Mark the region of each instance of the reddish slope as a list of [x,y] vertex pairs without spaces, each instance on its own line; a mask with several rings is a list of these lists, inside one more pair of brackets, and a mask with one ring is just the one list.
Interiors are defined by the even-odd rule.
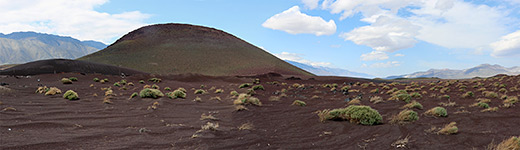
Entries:
[[221,30],[199,26],[183,24],[161,24],[143,27],[127,34],[113,44],[103,50],[78,59],[82,60],[109,64],[131,68],[145,72],[161,74],[176,74],[193,73],[207,75],[223,76],[232,75],[254,75],[272,72],[289,75],[308,76],[312,76],[312,74],[289,64],[266,52],[257,47]]

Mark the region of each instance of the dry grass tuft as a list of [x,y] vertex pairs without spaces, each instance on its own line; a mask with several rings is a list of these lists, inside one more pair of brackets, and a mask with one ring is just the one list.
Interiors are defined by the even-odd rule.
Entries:
[[494,144],[490,144],[493,146],[488,147],[488,149],[493,150],[520,150],[520,138],[514,136],[510,138],[505,140],[498,144],[499,145],[494,146]]
[[270,96],[269,99],[269,101],[280,101],[281,97],[280,99],[280,96]]
[[239,130],[253,130],[254,129],[254,125],[253,124],[248,122],[249,123],[245,123],[238,127]]
[[46,93],[45,91],[45,95],[51,95],[60,94],[63,92],[61,90],[55,87],[51,87],[51,89],[50,87]]
[[406,136],[405,138],[401,139],[399,139],[391,144],[392,147],[399,148],[408,148],[407,145],[410,141],[409,138],[410,140],[410,136]]
[[437,134],[440,134],[449,135],[458,133],[458,127],[456,126],[456,122],[451,122],[451,123],[447,125],[443,128],[438,131]]
[[406,109],[404,110],[402,110],[399,114],[392,116],[391,120],[390,118],[390,123],[396,123],[403,124],[408,122],[412,122],[417,120],[419,119],[418,114],[418,113],[412,110]]
[[403,108],[412,109],[414,108],[422,110],[423,108],[422,104],[420,104],[420,103],[416,101],[413,101],[401,107],[403,110]]
[[207,115],[204,113],[202,114],[201,115],[200,121],[201,120],[213,120],[214,121],[219,120],[219,119],[215,117],[211,114]]
[[239,111],[248,110],[248,108],[247,108],[243,105],[236,105],[235,107],[235,111]]
[[450,102],[440,102],[439,105],[441,106],[448,107],[452,107],[457,105],[456,102],[448,101]]
[[497,112],[499,108],[497,107],[492,107],[488,108],[480,111],[483,112]]
[[302,106],[306,106],[306,102],[300,100],[296,100],[291,104],[293,105]]
[[347,105],[360,105],[361,103],[360,99],[358,98],[356,98],[352,100],[347,103]]
[[383,98],[379,96],[373,96],[375,97],[371,97],[370,100],[371,103],[375,104],[379,103],[384,102]]
[[437,117],[446,117],[448,114],[446,109],[442,107],[435,107],[425,112],[424,114]]

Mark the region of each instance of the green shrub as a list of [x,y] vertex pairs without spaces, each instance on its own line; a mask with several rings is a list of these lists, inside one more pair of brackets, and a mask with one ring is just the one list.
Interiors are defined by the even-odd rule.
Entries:
[[94,83],[95,82],[99,82],[101,80],[98,78],[93,78]]
[[435,107],[425,112],[425,114],[434,116],[439,117],[446,117],[448,114],[446,109],[442,107]]
[[168,95],[168,97],[173,99],[176,98],[182,98],[182,99],[186,98],[186,93],[184,91],[180,90],[175,90],[172,92],[170,92],[165,95]]
[[123,79],[123,80],[120,81],[120,84],[125,85],[127,84],[127,81]]
[[78,81],[78,78],[74,77],[70,77],[68,78],[72,81]]
[[105,82],[109,82],[110,81],[106,78],[102,80]]
[[423,109],[422,103],[421,105],[419,102],[418,102],[414,100],[415,101],[411,101],[413,102],[407,104],[402,107],[403,108],[413,109],[414,108],[419,109]]
[[299,100],[295,100],[292,104],[293,105],[302,106],[306,106],[306,103],[303,101]]
[[186,89],[185,89],[181,87],[180,87],[176,90],[184,91],[182,92],[187,93]]
[[396,123],[400,123],[411,122],[415,121],[419,119],[418,114],[418,113],[412,110],[406,109],[404,110],[403,110],[397,115],[392,117],[391,121],[389,122]]
[[135,97],[139,95],[137,94],[139,93],[135,92],[131,94],[130,98],[134,98]]
[[382,117],[377,110],[373,109],[369,106],[355,105],[351,105],[346,108],[345,109],[345,118],[351,122],[353,122],[364,125],[372,125],[381,123],[382,119]]
[[237,88],[246,88],[252,86],[252,84],[248,83],[244,83],[242,84]]
[[239,96],[239,93],[236,91],[231,91],[230,94],[232,96]]
[[499,92],[502,93],[506,93],[507,91],[507,89],[503,88],[499,89]]
[[476,106],[483,108],[489,108],[489,104],[481,102],[480,102],[476,104],[478,105]]
[[491,98],[498,98],[498,94],[494,92],[486,91],[485,91],[482,93],[486,96],[484,97]]
[[64,100],[65,99],[74,100],[78,100],[79,98],[78,94],[72,90],[70,90],[66,91],[63,95]]
[[341,88],[341,92],[348,92],[348,91],[351,87],[347,85],[348,86],[344,86]]
[[216,94],[224,92],[224,90],[222,89],[216,89],[214,93]]
[[151,78],[147,81],[149,81],[157,83],[161,82],[161,79],[157,78]]
[[464,94],[461,96],[464,98],[474,97],[474,93],[471,91],[469,91]]
[[408,94],[398,94],[397,97],[400,101],[406,101],[404,102],[409,103],[411,100],[411,96]]
[[171,88],[169,87],[165,87],[164,90],[167,91],[171,91]]
[[154,84],[151,86],[151,88],[156,89],[160,89],[160,87],[158,85]]
[[263,86],[261,85],[256,85],[251,88],[256,91],[257,90],[265,90]]
[[61,81],[63,84],[72,84],[72,81],[70,79],[66,78],[62,78]]
[[410,97],[416,98],[420,98],[423,96],[417,92],[414,92],[410,94],[412,96]]
[[144,80],[140,80],[139,83],[144,84],[145,84],[145,81]]
[[245,105],[249,104],[253,105],[260,106],[262,105],[261,101],[257,98],[247,94],[241,93],[243,94],[239,94],[238,98],[233,101],[233,104],[236,105]]
[[115,82],[113,85],[117,87],[120,87],[120,83],[119,82]]
[[145,98],[158,98],[164,96],[164,95],[160,90],[156,89],[144,88],[146,89],[141,90],[139,94],[140,97]]
[[206,91],[202,89],[198,89],[194,91],[194,94],[202,94],[206,93]]

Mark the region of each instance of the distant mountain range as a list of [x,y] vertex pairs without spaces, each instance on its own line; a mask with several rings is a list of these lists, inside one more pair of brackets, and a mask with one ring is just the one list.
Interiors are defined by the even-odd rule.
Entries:
[[287,62],[297,67],[302,68],[302,69],[317,75],[324,76],[342,76],[351,77],[370,78],[374,78],[376,77],[368,74],[354,72],[343,69],[326,67],[317,66],[313,66],[297,62],[288,60],[284,60]]
[[97,51],[108,46],[98,41],[82,41],[69,37],[60,36],[49,34],[30,32],[14,32],[7,35],[0,33],[0,64],[17,64],[29,62],[37,60],[56,58],[60,58],[75,59]]
[[417,72],[410,74],[395,76],[390,76],[386,79],[406,78],[410,78],[431,77],[436,77],[444,79],[459,79],[479,77],[488,77],[493,76],[498,74],[502,74],[515,75],[520,74],[520,68],[519,66],[508,68],[496,64],[494,65],[487,64],[483,64],[472,68],[460,70],[444,69],[431,69],[427,71],[421,72]]

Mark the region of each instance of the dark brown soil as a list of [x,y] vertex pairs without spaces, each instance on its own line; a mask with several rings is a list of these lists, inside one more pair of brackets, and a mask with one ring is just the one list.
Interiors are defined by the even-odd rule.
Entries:
[[[248,91],[237,87],[243,83],[251,83],[255,77],[212,77],[197,75],[156,76],[163,81],[157,84],[164,93],[164,87],[176,88],[183,87],[188,91],[186,99],[172,99],[165,97],[156,99],[135,97],[129,100],[131,93],[140,91],[146,83],[150,85],[155,84],[147,80],[152,76],[144,75],[137,75],[124,78],[129,82],[133,82],[135,86],[126,86],[127,90],[113,86],[114,82],[122,80],[120,76],[67,73],[17,77],[0,76],[0,82],[7,83],[12,92],[0,92],[0,149],[397,149],[392,143],[407,136],[411,141],[405,145],[410,149],[485,149],[492,141],[499,142],[511,136],[519,136],[520,110],[517,105],[509,108],[501,107],[503,101],[499,98],[491,98],[490,107],[499,107],[498,112],[481,112],[482,108],[470,107],[477,98],[485,97],[472,86],[479,82],[489,91],[494,91],[503,96],[493,84],[497,82],[506,86],[508,96],[519,96],[520,92],[508,89],[519,86],[520,76],[497,77],[473,82],[473,80],[446,80],[422,82],[418,81],[419,92],[426,91],[421,98],[413,98],[425,107],[421,110],[416,110],[419,114],[419,120],[405,124],[389,124],[390,117],[400,112],[406,103],[402,101],[389,101],[390,96],[379,85],[362,88],[361,84],[370,82],[369,80],[337,77],[320,77],[286,80],[291,76],[264,75],[259,77],[260,83],[265,87],[265,91],[259,90],[255,96],[261,100],[262,106],[246,106],[248,110],[236,111],[229,93],[234,90],[242,93]],[[375,126],[365,126],[345,121],[330,121],[320,122],[315,112],[319,110],[346,107],[345,99],[361,96],[361,104],[370,106],[379,111],[383,117],[383,123]],[[57,87],[64,92],[69,89],[78,92],[80,99],[75,101],[63,100],[62,95],[48,96],[34,93],[39,84],[51,87]],[[422,114],[427,110],[447,101],[456,102],[456,106],[447,106],[449,117],[431,117]],[[451,122],[457,122],[459,133],[452,135],[441,135],[426,131],[434,127],[440,128]],[[333,92],[321,85],[336,83],[341,87],[353,83],[352,88],[361,92],[350,92],[348,96],[340,92]],[[103,104],[104,94],[101,88],[111,87],[116,95],[111,100],[112,104]],[[476,96],[472,98],[460,98],[463,93],[456,86],[460,83],[467,86],[466,91],[473,91]],[[197,133],[206,122],[219,123],[217,131],[207,130]],[[269,97],[278,95],[283,88],[288,89],[287,98],[282,98],[278,101],[269,101]],[[71,84],[62,84],[59,80],[64,77],[77,77],[78,81]],[[373,104],[369,101],[371,96],[382,96],[385,102]],[[438,90],[429,90],[435,86],[450,87],[450,92],[442,93]],[[255,127],[250,130],[239,130],[238,127],[245,123],[250,123]],[[219,120],[200,120],[202,114],[211,114]],[[302,100],[308,104],[304,107],[291,105],[294,100]],[[95,78],[108,78],[110,82],[104,84],[91,80]],[[412,84],[408,82],[390,88],[404,89]],[[294,83],[305,84],[305,88],[287,88]],[[194,94],[194,90],[200,88],[209,92],[201,95]],[[436,98],[445,94],[450,95],[450,100]],[[223,93],[215,94],[213,87],[223,89]],[[369,92],[378,87],[381,93],[373,94]],[[155,102],[159,102],[156,109],[148,109]],[[197,102],[192,100],[199,96],[203,101]],[[220,97],[221,101],[211,99],[216,96]],[[268,84],[274,80],[281,84]],[[321,98],[311,99],[315,94]],[[145,84],[141,84],[138,80],[145,80]],[[464,110],[468,113],[455,113]],[[445,86],[446,81],[453,84]]]

